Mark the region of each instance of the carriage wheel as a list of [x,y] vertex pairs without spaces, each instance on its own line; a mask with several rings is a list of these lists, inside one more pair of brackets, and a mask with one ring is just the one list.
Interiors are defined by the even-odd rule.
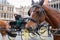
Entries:
[[22,39],[24,40],[28,40],[29,34],[28,30],[24,29],[22,31]]
[[39,30],[38,31],[40,35],[41,40],[45,40],[46,37],[48,37],[48,32],[47,28],[43,26],[44,27],[39,28],[41,29]]

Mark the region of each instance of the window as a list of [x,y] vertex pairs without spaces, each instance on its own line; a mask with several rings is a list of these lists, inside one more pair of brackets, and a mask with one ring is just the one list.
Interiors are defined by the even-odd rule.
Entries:
[[56,4],[56,8],[58,9],[58,4]]
[[14,9],[13,7],[11,11],[13,12],[13,8]]
[[11,8],[9,7],[6,8],[8,9],[6,10],[11,11]]
[[59,10],[60,8],[60,2],[59,4]]
[[10,18],[10,12],[8,15],[8,18]]
[[7,16],[8,19],[8,12],[6,16]]
[[7,7],[8,12],[9,11],[13,11],[13,8],[9,7]]
[[9,8],[11,9],[9,10],[13,12],[13,8]]
[[53,7],[53,5],[50,6]]
[[11,12],[11,8],[10,6],[10,10]]
[[50,6],[50,5],[49,4],[49,6]]
[[3,18],[3,13],[1,13],[1,18]]
[[4,18],[6,18],[6,13],[4,13]]
[[7,10],[10,11],[10,9],[11,8],[7,7]]
[[3,10],[3,6],[0,6],[0,10]]
[[10,18],[13,18],[13,14],[10,14]]
[[12,17],[13,19],[13,15],[12,13]]
[[54,8],[56,8],[56,5],[54,3]]
[[11,14],[9,14],[9,18],[11,18]]

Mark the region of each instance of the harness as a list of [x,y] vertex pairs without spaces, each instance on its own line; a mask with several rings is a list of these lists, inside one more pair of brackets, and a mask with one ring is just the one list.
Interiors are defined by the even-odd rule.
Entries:
[[[39,28],[46,27],[48,31],[48,36],[49,34],[49,29],[50,31],[49,26],[44,20],[42,23],[39,23],[39,20],[36,19],[37,23],[37,25],[35,29],[33,30],[39,35],[40,35],[37,31],[41,29]],[[38,19],[40,19],[41,15],[45,13],[44,9],[40,6],[38,5],[33,5],[32,9],[34,7],[40,8],[38,14]],[[30,17],[30,11],[29,9],[28,14]],[[30,31],[34,29],[30,28]],[[44,33],[44,32],[43,31],[43,33]]]
[[[42,33],[42,34],[45,33],[45,31],[47,31],[48,30],[48,36],[51,36],[49,31],[50,31],[50,25],[45,21],[37,25],[37,26],[36,28],[35,31],[42,30],[40,33]],[[44,29],[45,29],[45,30]],[[44,31],[43,30],[44,30]]]

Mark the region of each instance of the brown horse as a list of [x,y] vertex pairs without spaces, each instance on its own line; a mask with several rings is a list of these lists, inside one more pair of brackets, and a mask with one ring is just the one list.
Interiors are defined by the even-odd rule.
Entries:
[[[46,6],[44,5],[43,7],[45,11],[47,16],[46,19],[47,22],[50,23],[51,27],[52,25],[52,29],[59,29],[60,27],[60,15],[59,17],[60,13],[58,10],[53,10],[55,9],[48,7],[50,6]],[[60,36],[58,35],[54,35],[54,40],[60,40]],[[47,19],[47,17],[48,17],[48,18]]]
[[5,39],[7,33],[6,32],[7,29],[9,29],[9,25],[6,21],[2,20],[0,20],[0,32],[2,35],[2,39],[6,40]]
[[0,20],[0,32],[2,35],[2,40],[7,40],[6,36],[8,33],[8,36],[9,40],[14,40],[16,38],[14,37],[10,37],[14,35],[15,34],[12,34],[9,30],[9,28],[11,28],[9,24],[5,21],[4,20]]
[[[49,23],[52,27],[52,29],[59,29],[60,27],[60,14],[59,10],[54,9],[46,5],[43,5],[44,1],[45,0],[43,0],[38,4],[36,4],[31,7],[28,13],[29,14],[31,18],[36,19],[38,21],[36,23],[30,20],[27,22],[26,27],[27,28],[31,27],[35,27],[37,23],[38,24],[39,24],[45,21]],[[54,39],[55,40],[60,40],[60,36],[58,35],[53,35]]]

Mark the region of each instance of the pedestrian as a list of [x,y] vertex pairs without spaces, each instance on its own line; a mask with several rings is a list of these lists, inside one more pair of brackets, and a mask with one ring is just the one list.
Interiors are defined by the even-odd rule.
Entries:
[[16,28],[19,29],[20,32],[21,28],[22,23],[21,25],[22,20],[20,19],[22,19],[21,15],[15,14],[14,17],[15,17],[15,21],[17,26]]

